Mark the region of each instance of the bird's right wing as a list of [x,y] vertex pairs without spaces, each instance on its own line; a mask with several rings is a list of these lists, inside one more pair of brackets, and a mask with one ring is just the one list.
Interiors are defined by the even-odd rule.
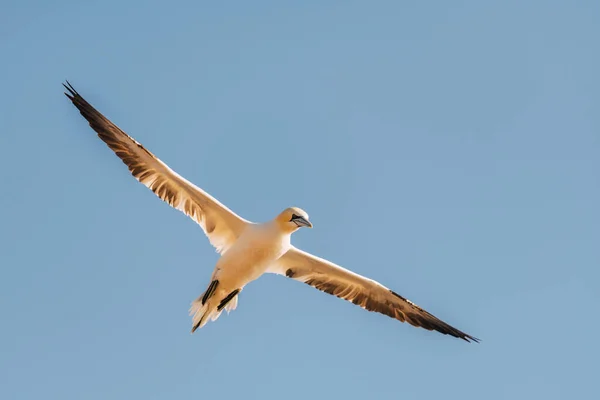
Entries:
[[436,331],[465,340],[478,342],[478,339],[459,330],[444,322],[407,299],[377,282],[355,273],[326,260],[293,247],[275,263],[269,272],[280,274],[309,285],[317,289],[353,303],[369,311],[374,311],[396,319],[402,322],[407,322],[414,326]]
[[136,179],[154,192],[157,196],[170,205],[186,214],[201,226],[211,243],[219,253],[224,253],[242,232],[250,222],[240,217],[207,193],[179,175],[135,140],[115,125],[92,106],[67,82],[65,86],[69,93],[65,93],[99,136],[116,154],[127,166],[132,174]]

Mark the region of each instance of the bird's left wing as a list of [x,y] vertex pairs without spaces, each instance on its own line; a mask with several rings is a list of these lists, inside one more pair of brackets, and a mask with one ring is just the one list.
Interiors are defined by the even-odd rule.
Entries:
[[343,268],[324,259],[320,258],[293,247],[273,265],[269,272],[280,274],[307,284],[317,289],[351,302],[369,311],[379,312],[402,322],[407,322],[414,326],[436,331],[462,339],[468,342],[473,341],[477,342],[480,340],[449,325],[405,298],[377,282]]
[[92,106],[68,83],[64,86],[68,90],[66,94],[97,134],[108,146],[127,166],[132,175],[140,182],[150,189],[161,199],[170,205],[186,214],[201,226],[213,246],[221,253],[226,251],[250,222],[240,217],[213,197],[178,174],[113,123]]

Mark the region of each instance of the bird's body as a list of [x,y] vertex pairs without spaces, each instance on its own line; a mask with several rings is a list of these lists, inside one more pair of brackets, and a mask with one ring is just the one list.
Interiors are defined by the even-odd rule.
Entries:
[[317,289],[353,303],[369,311],[374,311],[428,330],[433,330],[469,341],[478,341],[478,339],[459,330],[442,321],[405,298],[377,282],[296,248],[291,243],[291,235],[301,227],[312,227],[306,212],[296,207],[287,208],[272,220],[261,224],[253,223],[240,217],[213,197],[178,174],[100,113],[78,94],[67,81],[68,97],[101,138],[127,166],[133,176],[171,206],[183,212],[201,226],[211,243],[221,255],[215,266],[210,282],[205,292],[192,302],[190,313],[193,318],[192,332],[203,326],[210,320],[216,320],[224,310],[231,311],[237,307],[239,294],[245,286],[265,273],[275,273],[305,283]]
[[273,224],[268,223],[249,226],[246,231],[242,234],[225,254],[223,254],[216,264],[213,279],[220,279],[223,283],[231,281],[232,284],[240,287],[256,279],[266,272],[270,265],[289,250],[290,244],[290,235],[280,232]]
[[[203,310],[202,295],[191,304],[190,312],[193,317],[194,330],[205,325],[200,323],[205,312],[215,321],[221,312],[214,312],[222,300],[236,290],[240,291],[249,283],[257,279],[262,275],[284,254],[288,251],[291,245],[290,233],[282,231],[273,221],[262,224],[252,224],[248,226],[231,246],[218,260],[211,277],[211,282],[219,282],[215,290],[208,300],[207,307]],[[237,294],[233,305],[225,308],[228,312],[237,306]],[[208,318],[201,321],[206,323]]]

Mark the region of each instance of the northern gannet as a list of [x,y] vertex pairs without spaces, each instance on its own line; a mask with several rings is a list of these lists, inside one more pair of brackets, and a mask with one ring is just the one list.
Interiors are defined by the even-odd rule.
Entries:
[[294,247],[290,241],[292,233],[303,227],[312,227],[308,214],[300,208],[294,207],[287,208],[271,221],[259,224],[243,219],[213,197],[178,174],[104,116],[86,101],[67,81],[63,86],[67,89],[65,93],[98,135],[125,164],[133,176],[171,206],[183,212],[201,226],[211,243],[221,255],[215,266],[210,283],[204,293],[192,302],[190,309],[192,320],[192,333],[203,326],[210,320],[215,321],[225,309],[228,313],[236,308],[239,294],[247,284],[265,273],[279,274],[307,284],[317,289],[351,302],[369,311],[375,311],[417,327],[433,330],[465,340],[479,342],[476,338],[449,325],[402,296],[379,283]]

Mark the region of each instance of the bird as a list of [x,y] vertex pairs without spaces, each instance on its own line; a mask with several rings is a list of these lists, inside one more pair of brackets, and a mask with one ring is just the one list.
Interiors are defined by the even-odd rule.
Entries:
[[220,255],[206,290],[192,302],[189,311],[192,321],[191,334],[209,322],[217,320],[224,310],[228,313],[236,309],[240,294],[246,285],[267,273],[282,275],[357,305],[366,310],[379,313],[414,326],[452,336],[468,342],[479,342],[479,339],[460,330],[439,319],[416,304],[378,282],[353,272],[329,261],[306,252],[291,244],[291,235],[299,229],[313,227],[308,214],[299,207],[288,207],[273,219],[263,223],[254,223],[239,216],[208,193],[181,176],[97,110],[80,95],[69,82],[64,82],[64,93],[101,139],[125,164],[134,178],[152,191],[162,200],[188,216],[200,226],[212,245]]

